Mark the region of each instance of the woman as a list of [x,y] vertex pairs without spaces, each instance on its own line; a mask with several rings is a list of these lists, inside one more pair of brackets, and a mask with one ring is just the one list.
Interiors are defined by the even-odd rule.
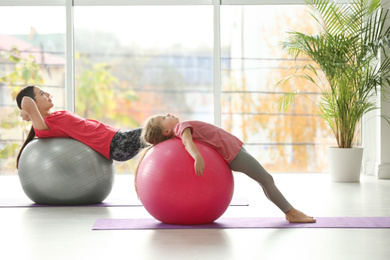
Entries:
[[50,94],[44,91],[39,86],[27,86],[19,92],[16,98],[17,105],[21,111],[21,116],[23,120],[32,122],[32,126],[27,138],[19,152],[17,159],[17,168],[20,156],[25,146],[36,136],[40,138],[45,138],[66,137],[73,138],[87,145],[109,159],[120,161],[125,161],[134,157],[143,146],[140,141],[141,128],[125,131],[118,128],[89,119],[82,118],[73,113],[66,111],[60,111],[52,112],[53,105]]

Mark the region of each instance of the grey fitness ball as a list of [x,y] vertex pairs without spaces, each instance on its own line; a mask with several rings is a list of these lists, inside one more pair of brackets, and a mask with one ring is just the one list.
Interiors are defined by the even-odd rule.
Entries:
[[71,138],[38,138],[33,140],[26,146],[21,155],[19,162],[18,172],[20,181],[23,189],[27,196],[33,201],[38,204],[49,205],[77,205],[96,204],[102,202],[110,193],[112,189],[114,178],[115,168],[112,160],[109,160],[91,148],[81,142]]

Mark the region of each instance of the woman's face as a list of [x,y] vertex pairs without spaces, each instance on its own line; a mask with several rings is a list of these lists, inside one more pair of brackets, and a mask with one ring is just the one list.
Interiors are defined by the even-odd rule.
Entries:
[[34,87],[34,99],[37,106],[40,111],[47,111],[51,109],[54,105],[52,102],[51,97],[49,93],[45,92],[40,88],[38,87]]

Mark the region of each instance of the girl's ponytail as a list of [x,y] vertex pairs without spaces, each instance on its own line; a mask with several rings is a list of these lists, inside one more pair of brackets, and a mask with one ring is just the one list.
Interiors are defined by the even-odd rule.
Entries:
[[137,157],[138,157],[134,173],[135,174],[134,179],[134,184],[137,195],[138,195],[138,193],[136,181],[139,167],[142,161],[146,154],[153,146],[154,145],[150,145],[144,148],[138,153]]
[[135,187],[138,196],[138,194],[136,182],[137,175],[140,164],[143,159],[148,151],[155,145],[171,138],[173,137],[169,137],[165,136],[162,133],[164,129],[157,117],[151,117],[146,121],[145,125],[142,130],[140,138],[143,143],[147,145],[147,147],[142,150],[138,153],[138,159],[137,164],[135,168],[135,179],[134,181]]

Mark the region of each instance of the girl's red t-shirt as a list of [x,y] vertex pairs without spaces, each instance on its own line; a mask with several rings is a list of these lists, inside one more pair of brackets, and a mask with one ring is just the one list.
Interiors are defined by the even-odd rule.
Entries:
[[186,128],[190,128],[192,133],[193,140],[201,142],[206,144],[216,149],[228,164],[236,157],[242,146],[243,142],[239,139],[230,133],[223,129],[211,124],[205,122],[199,121],[185,121],[176,125],[174,129],[175,135],[176,137],[181,138],[183,132]]

